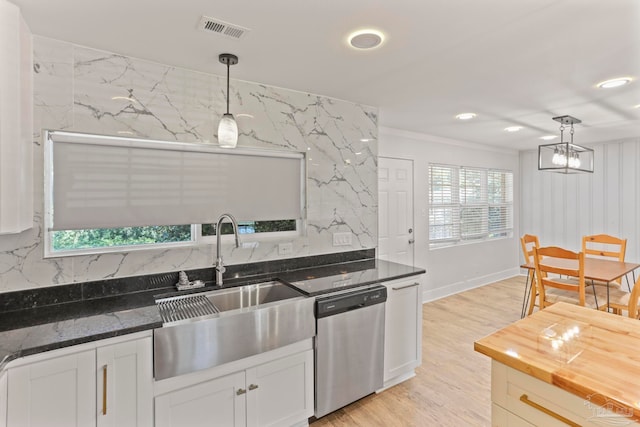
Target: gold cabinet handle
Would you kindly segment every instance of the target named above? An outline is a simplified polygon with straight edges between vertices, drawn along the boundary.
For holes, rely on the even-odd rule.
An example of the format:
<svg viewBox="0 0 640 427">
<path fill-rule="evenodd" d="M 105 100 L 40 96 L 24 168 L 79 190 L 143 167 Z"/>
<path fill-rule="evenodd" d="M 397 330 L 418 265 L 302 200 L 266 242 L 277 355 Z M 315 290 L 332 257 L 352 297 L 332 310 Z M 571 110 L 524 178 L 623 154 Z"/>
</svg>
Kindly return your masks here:
<svg viewBox="0 0 640 427">
<path fill-rule="evenodd" d="M 258 385 L 254 384 L 250 384 L 248 388 L 250 391 L 253 390 L 257 389 L 258 387 Z"/>
<path fill-rule="evenodd" d="M 580 425 L 548 409 L 537 403 L 529 400 L 527 393 L 520 396 L 520 401 L 548 415 L 572 427 L 581 427 Z"/>
<path fill-rule="evenodd" d="M 107 365 L 103 365 L 103 380 L 102 401 L 102 415 L 106 415 L 107 413 Z"/>
<path fill-rule="evenodd" d="M 236 392 L 237 395 L 241 395 L 246 393 L 246 390 L 241 388 L 239 388 Z"/>
</svg>

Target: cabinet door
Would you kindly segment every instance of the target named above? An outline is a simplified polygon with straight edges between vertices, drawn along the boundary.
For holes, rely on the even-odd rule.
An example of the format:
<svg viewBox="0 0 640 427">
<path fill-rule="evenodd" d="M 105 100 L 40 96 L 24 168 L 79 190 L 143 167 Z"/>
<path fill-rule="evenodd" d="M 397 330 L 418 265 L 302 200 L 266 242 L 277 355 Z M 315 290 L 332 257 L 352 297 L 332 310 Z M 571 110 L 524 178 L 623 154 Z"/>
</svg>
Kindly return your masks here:
<svg viewBox="0 0 640 427">
<path fill-rule="evenodd" d="M 203 427 L 207 426 L 224 427 L 240 427 L 246 425 L 246 401 L 245 372 L 240 372 L 172 392 L 156 397 L 155 402 L 155 427 Z"/>
<path fill-rule="evenodd" d="M 151 337 L 97 348 L 97 427 L 151 427 L 153 423 L 153 389 L 152 366 L 152 344 Z"/>
<path fill-rule="evenodd" d="M 0 427 L 7 427 L 7 375 L 6 371 L 4 372 L 0 372 Z"/>
<path fill-rule="evenodd" d="M 414 368 L 421 364 L 422 331 L 421 277 L 416 277 L 409 280 L 399 281 L 386 284 L 388 293 L 385 316 L 385 336 L 384 379 L 385 383 L 393 378 L 413 372 Z"/>
<path fill-rule="evenodd" d="M 95 351 L 91 350 L 8 369 L 8 414 L 7 422 L 8 426 L 33 427 L 80 427 L 95 426 L 96 421 L 95 410 L 95 396 L 96 390 L 95 373 Z"/>
<path fill-rule="evenodd" d="M 247 427 L 287 426 L 307 420 L 314 413 L 313 360 L 313 350 L 307 351 L 279 359 L 247 370 Z"/>
</svg>

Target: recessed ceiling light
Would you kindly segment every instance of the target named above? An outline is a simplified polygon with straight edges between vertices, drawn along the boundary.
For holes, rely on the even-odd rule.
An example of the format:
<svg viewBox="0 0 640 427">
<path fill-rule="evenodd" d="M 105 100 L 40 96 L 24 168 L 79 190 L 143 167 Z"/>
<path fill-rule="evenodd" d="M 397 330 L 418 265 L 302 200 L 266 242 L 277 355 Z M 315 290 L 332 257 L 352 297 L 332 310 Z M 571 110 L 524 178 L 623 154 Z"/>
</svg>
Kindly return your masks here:
<svg viewBox="0 0 640 427">
<path fill-rule="evenodd" d="M 639 109 L 640 109 L 640 104 L 636 105 L 632 108 Z"/>
<path fill-rule="evenodd" d="M 605 88 L 605 89 L 618 87 L 629 83 L 633 80 L 629 77 L 623 77 L 621 78 L 617 78 L 604 81 L 597 84 L 598 89 L 599 88 Z"/>
<path fill-rule="evenodd" d="M 510 132 L 516 132 L 522 130 L 523 127 L 521 126 L 512 126 L 504 129 L 505 131 Z"/>
<path fill-rule="evenodd" d="M 540 139 L 545 140 L 545 141 L 552 140 L 558 137 L 555 135 L 547 135 L 545 136 L 540 137 Z"/>
<path fill-rule="evenodd" d="M 355 31 L 348 36 L 348 42 L 353 48 L 365 50 L 372 49 L 379 47 L 383 43 L 385 38 L 384 34 L 380 31 L 372 29 L 365 29 L 363 30 Z"/>
<path fill-rule="evenodd" d="M 460 120 L 468 120 L 472 119 L 476 117 L 476 114 L 474 113 L 462 113 L 457 115 L 456 114 L 456 118 Z"/>
<path fill-rule="evenodd" d="M 369 142 L 373 140 L 369 138 L 368 138 L 362 138 L 361 137 L 360 142 Z"/>
</svg>

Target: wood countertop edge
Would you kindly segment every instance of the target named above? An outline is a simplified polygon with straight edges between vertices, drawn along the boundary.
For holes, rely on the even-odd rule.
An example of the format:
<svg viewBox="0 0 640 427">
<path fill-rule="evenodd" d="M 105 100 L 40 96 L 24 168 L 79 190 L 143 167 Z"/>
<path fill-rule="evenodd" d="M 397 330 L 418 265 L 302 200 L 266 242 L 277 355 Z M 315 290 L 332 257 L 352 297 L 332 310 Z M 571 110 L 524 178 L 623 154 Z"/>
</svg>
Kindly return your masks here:
<svg viewBox="0 0 640 427">
<path fill-rule="evenodd" d="M 527 322 L 527 318 L 518 321 L 486 337 L 481 338 L 474 342 L 474 350 L 510 367 L 563 390 L 593 403 L 598 406 L 608 405 L 629 412 L 628 418 L 640 422 L 640 402 L 625 401 L 621 396 L 616 397 L 604 389 L 608 387 L 589 387 L 564 366 L 553 364 L 541 357 L 539 362 L 529 357 L 525 360 L 515 355 L 508 354 L 506 348 L 486 343 L 486 339 L 496 335 L 504 334 L 506 328 L 514 328 Z M 608 313 L 595 311 L 587 313 L 581 310 L 590 310 L 564 303 L 559 303 L 544 310 L 550 319 L 559 319 L 563 314 L 572 316 L 574 320 L 585 322 L 593 315 L 603 320 L 603 324 L 598 324 L 597 327 L 612 332 L 619 333 L 634 339 L 639 338 L 640 324 L 638 320 L 616 316 L 616 318 L 604 318 L 600 316 L 614 316 Z M 612 319 L 616 324 L 613 328 Z M 561 312 L 566 309 L 566 313 Z"/>
<path fill-rule="evenodd" d="M 569 379 L 560 374 L 552 374 L 552 380 L 551 384 L 583 399 L 592 403 L 597 406 L 603 407 L 610 405 L 618 409 L 620 408 L 629 412 L 629 418 L 635 421 L 640 421 L 640 410 L 633 403 L 622 401 L 609 395 L 606 395 L 600 391 L 592 389 L 577 382 Z"/>
</svg>

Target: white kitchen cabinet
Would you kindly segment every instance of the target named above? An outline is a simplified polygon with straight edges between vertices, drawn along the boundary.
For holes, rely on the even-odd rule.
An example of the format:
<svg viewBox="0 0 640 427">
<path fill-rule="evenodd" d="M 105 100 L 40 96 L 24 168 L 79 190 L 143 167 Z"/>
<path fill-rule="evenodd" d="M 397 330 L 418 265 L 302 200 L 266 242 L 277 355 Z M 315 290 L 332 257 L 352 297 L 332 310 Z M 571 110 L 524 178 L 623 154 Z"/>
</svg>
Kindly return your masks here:
<svg viewBox="0 0 640 427">
<path fill-rule="evenodd" d="M 640 423 L 636 422 L 621 410 L 616 410 L 615 402 L 597 403 L 592 403 L 590 398 L 582 398 L 571 393 L 493 360 L 492 365 L 492 383 L 491 387 L 492 405 L 492 427 L 516 427 L 527 426 L 564 427 L 571 425 L 590 427 L 609 425 L 640 426 Z"/>
<path fill-rule="evenodd" d="M 33 193 L 33 93 L 32 36 L 17 6 L 5 0 L 0 0 L 0 74 L 0 234 L 20 232 L 33 227 Z"/>
<path fill-rule="evenodd" d="M 394 385 L 415 375 L 414 369 L 421 364 L 422 336 L 422 285 L 423 275 L 384 283 L 387 288 L 387 298 L 385 314 L 384 376 L 384 388 Z"/>
<path fill-rule="evenodd" d="M 8 405 L 7 412 L 8 426 L 33 427 L 79 427 L 92 426 L 96 424 L 95 403 L 96 384 L 95 379 L 95 352 L 91 350 L 57 357 L 9 369 L 8 374 Z"/>
<path fill-rule="evenodd" d="M 30 356 L 12 361 L 7 368 L 7 397 L 6 402 L 7 426 L 36 427 L 144 426 L 149 427 L 153 425 L 152 341 L 149 332 L 89 343 Z M 103 380 L 106 373 L 106 388 Z M 4 409 L 0 407 L 0 415 Z"/>
<path fill-rule="evenodd" d="M 314 368 L 313 351 L 306 352 L 279 359 L 247 370 L 247 427 L 290 426 L 313 415 L 314 407 L 314 385 L 313 380 Z"/>
<path fill-rule="evenodd" d="M 97 427 L 149 427 L 153 426 L 152 337 L 146 338 L 103 346 L 96 349 L 97 377 L 97 406 L 98 410 Z"/>
<path fill-rule="evenodd" d="M 0 427 L 7 427 L 7 403 L 6 405 L 7 399 L 7 376 L 6 372 L 0 372 Z"/>
<path fill-rule="evenodd" d="M 239 372 L 160 396 L 155 398 L 155 427 L 194 427 L 217 426 L 242 427 L 246 426 L 246 399 L 245 372 Z"/>
<path fill-rule="evenodd" d="M 313 385 L 313 350 L 306 350 L 238 371 L 228 375 L 185 387 L 157 396 L 155 400 L 155 427 L 202 427 L 206 426 L 235 427 L 248 427 L 289 426 L 297 424 L 313 415 L 314 404 Z"/>
</svg>

